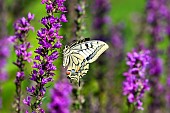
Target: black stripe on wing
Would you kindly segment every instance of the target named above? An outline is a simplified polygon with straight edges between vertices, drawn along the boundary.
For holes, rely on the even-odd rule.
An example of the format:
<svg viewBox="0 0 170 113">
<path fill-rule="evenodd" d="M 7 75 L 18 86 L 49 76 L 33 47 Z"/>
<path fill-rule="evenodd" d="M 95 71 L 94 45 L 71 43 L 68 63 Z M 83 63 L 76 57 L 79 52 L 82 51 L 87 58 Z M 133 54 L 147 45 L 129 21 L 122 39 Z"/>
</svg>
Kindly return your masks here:
<svg viewBox="0 0 170 113">
<path fill-rule="evenodd" d="M 71 72 L 69 76 L 72 80 L 73 79 L 77 76 L 79 76 L 79 78 L 81 78 L 85 75 L 86 75 L 89 69 L 89 64 L 84 58 L 83 62 L 82 62 L 80 67 L 79 70 L 74 69 L 72 68 L 68 70 L 67 71 Z M 76 67 L 77 69 L 77 66 Z"/>
<path fill-rule="evenodd" d="M 89 55 L 86 59 L 88 61 L 92 59 L 97 53 L 104 45 L 104 44 L 100 46 L 95 49 L 93 53 Z"/>
<path fill-rule="evenodd" d="M 73 58 L 73 61 L 75 63 L 76 66 L 80 66 L 80 64 L 81 64 L 82 60 L 79 57 L 83 57 L 83 56 L 81 56 L 79 53 L 76 53 L 75 52 L 70 55 Z M 84 58 L 82 58 L 83 60 Z M 78 56 L 80 56 L 78 57 Z M 77 62 L 77 63 L 76 63 Z"/>
<path fill-rule="evenodd" d="M 85 38 L 81 40 L 74 40 L 70 45 L 69 44 L 70 48 L 78 44 L 82 43 L 86 41 L 89 41 L 91 39 L 89 38 Z"/>
</svg>

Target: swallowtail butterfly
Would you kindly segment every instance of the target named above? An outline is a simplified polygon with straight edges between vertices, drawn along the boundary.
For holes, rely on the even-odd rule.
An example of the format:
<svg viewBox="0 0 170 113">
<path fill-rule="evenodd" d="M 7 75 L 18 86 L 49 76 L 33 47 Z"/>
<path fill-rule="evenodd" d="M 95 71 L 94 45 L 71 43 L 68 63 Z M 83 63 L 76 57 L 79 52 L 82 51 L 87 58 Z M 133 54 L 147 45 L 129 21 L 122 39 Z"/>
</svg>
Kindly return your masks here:
<svg viewBox="0 0 170 113">
<path fill-rule="evenodd" d="M 84 76 L 88 72 L 89 68 L 89 64 L 97 60 L 97 59 L 105 50 L 109 48 L 109 47 L 105 42 L 97 40 L 89 40 L 89 38 L 85 38 L 85 39 L 77 41 L 68 46 L 69 45 L 66 45 L 63 51 L 63 65 L 64 67 L 68 66 L 66 74 L 68 75 L 68 78 L 72 79 L 76 79 L 79 83 L 80 86 L 80 78 Z"/>
</svg>

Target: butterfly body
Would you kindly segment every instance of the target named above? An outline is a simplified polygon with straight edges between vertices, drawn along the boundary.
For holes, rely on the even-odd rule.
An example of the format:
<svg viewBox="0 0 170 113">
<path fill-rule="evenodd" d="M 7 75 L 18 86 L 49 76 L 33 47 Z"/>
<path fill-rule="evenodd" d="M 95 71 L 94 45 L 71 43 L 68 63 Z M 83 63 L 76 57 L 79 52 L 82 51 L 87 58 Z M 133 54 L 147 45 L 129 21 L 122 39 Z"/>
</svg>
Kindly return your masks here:
<svg viewBox="0 0 170 113">
<path fill-rule="evenodd" d="M 93 40 L 89 41 L 85 40 L 81 40 L 74 43 L 73 43 L 69 46 L 65 46 L 64 50 L 63 51 L 63 65 L 64 67 L 68 66 L 66 74 L 67 74 L 70 79 L 76 79 L 77 81 L 87 73 L 89 69 L 89 64 L 97 60 L 98 57 L 109 47 L 105 42 L 97 40 Z"/>
</svg>

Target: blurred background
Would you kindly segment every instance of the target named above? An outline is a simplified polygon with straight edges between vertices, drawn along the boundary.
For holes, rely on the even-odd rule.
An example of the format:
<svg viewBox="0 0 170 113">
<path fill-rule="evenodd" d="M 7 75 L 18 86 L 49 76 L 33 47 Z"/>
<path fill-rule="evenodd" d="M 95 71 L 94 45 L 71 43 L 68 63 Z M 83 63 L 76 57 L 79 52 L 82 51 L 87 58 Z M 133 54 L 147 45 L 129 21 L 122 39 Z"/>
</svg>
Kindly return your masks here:
<svg viewBox="0 0 170 113">
<path fill-rule="evenodd" d="M 170 102 L 167 97 L 170 97 L 170 83 L 167 82 L 168 78 L 170 65 L 168 52 L 170 35 L 166 31 L 164 28 L 170 26 L 170 12 L 169 8 L 170 0 L 153 0 L 160 7 L 160 14 L 155 9 L 151 10 L 148 2 L 152 0 L 85 0 L 86 5 L 85 6 L 86 13 L 84 14 L 83 31 L 81 35 L 84 37 L 89 37 L 92 39 L 97 39 L 102 40 L 109 44 L 109 49 L 103 54 L 99 58 L 95 63 L 90 64 L 90 69 L 86 76 L 82 77 L 83 85 L 80 90 L 80 94 L 85 101 L 82 104 L 81 110 L 77 112 L 88 113 L 130 113 L 127 97 L 122 94 L 122 83 L 125 78 L 122 74 L 128 70 L 126 63 L 126 54 L 136 48 L 137 49 L 146 48 L 153 49 L 155 46 L 158 50 L 157 55 L 161 61 L 159 69 L 156 69 L 158 74 L 146 74 L 147 78 L 152 79 L 152 76 L 156 75 L 156 82 L 152 82 L 155 86 L 153 88 L 151 82 L 151 90 L 144 95 L 143 102 L 144 110 L 137 110 L 132 113 L 170 113 Z M 34 32 L 30 31 L 28 35 L 28 40 L 32 46 L 30 50 L 33 51 L 38 47 L 38 42 L 36 39 L 37 30 L 41 28 L 42 26 L 40 22 L 41 18 L 46 15 L 45 5 L 41 4 L 41 0 L 0 0 L 0 38 L 14 35 L 13 23 L 19 18 L 25 16 L 30 12 L 34 14 L 36 18 L 30 23 L 35 28 Z M 10 54 L 7 60 L 7 64 L 5 68 L 8 74 L 8 78 L 4 81 L 0 81 L 0 94 L 2 101 L 0 111 L 0 113 L 14 113 L 15 111 L 12 106 L 14 101 L 15 91 L 15 84 L 14 84 L 17 68 L 13 63 L 17 59 L 12 45 L 10 45 L 9 50 L 10 50 Z M 67 18 L 68 16 L 68 23 L 64 23 L 60 33 L 64 36 L 63 42 L 63 46 L 70 43 L 76 39 L 74 32 L 75 28 L 75 11 L 77 0 L 67 0 L 66 5 L 68 9 Z M 54 84 L 61 79 L 66 78 L 65 71 L 62 67 L 62 57 L 59 57 L 55 63 L 57 69 L 55 73 L 54 82 L 47 85 L 47 92 L 43 101 L 43 108 L 48 112 L 48 108 L 47 106 L 50 101 L 50 94 L 49 90 L 52 89 Z M 24 81 L 22 84 L 22 98 L 25 98 L 27 94 L 26 87 L 30 85 L 29 75 L 32 69 L 31 67 L 32 63 L 26 65 L 25 70 L 26 76 Z M 157 26 L 151 22 L 155 17 L 151 15 L 158 15 L 158 19 L 154 22 L 159 23 L 160 26 L 155 35 L 162 35 L 155 39 L 151 29 Z M 36 55 L 33 52 L 32 59 Z M 155 68 L 159 64 L 155 63 Z"/>
</svg>

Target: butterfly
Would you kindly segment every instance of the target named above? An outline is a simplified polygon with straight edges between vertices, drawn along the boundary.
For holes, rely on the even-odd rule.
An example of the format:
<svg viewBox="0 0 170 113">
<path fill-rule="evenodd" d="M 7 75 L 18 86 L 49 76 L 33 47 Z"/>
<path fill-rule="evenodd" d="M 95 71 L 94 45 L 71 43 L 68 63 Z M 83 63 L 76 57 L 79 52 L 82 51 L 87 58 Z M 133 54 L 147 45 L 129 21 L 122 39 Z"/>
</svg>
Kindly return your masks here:
<svg viewBox="0 0 170 113">
<path fill-rule="evenodd" d="M 86 75 L 89 69 L 89 64 L 97 60 L 100 55 L 106 50 L 110 47 L 104 42 L 99 40 L 89 40 L 89 38 L 84 38 L 86 39 L 80 40 L 75 42 L 70 45 L 66 45 L 63 50 L 63 67 L 68 67 L 67 70 L 66 75 L 67 73 L 68 78 L 72 79 L 76 79 L 79 83 L 80 86 L 80 78 L 81 78 L 85 75 Z"/>
</svg>

